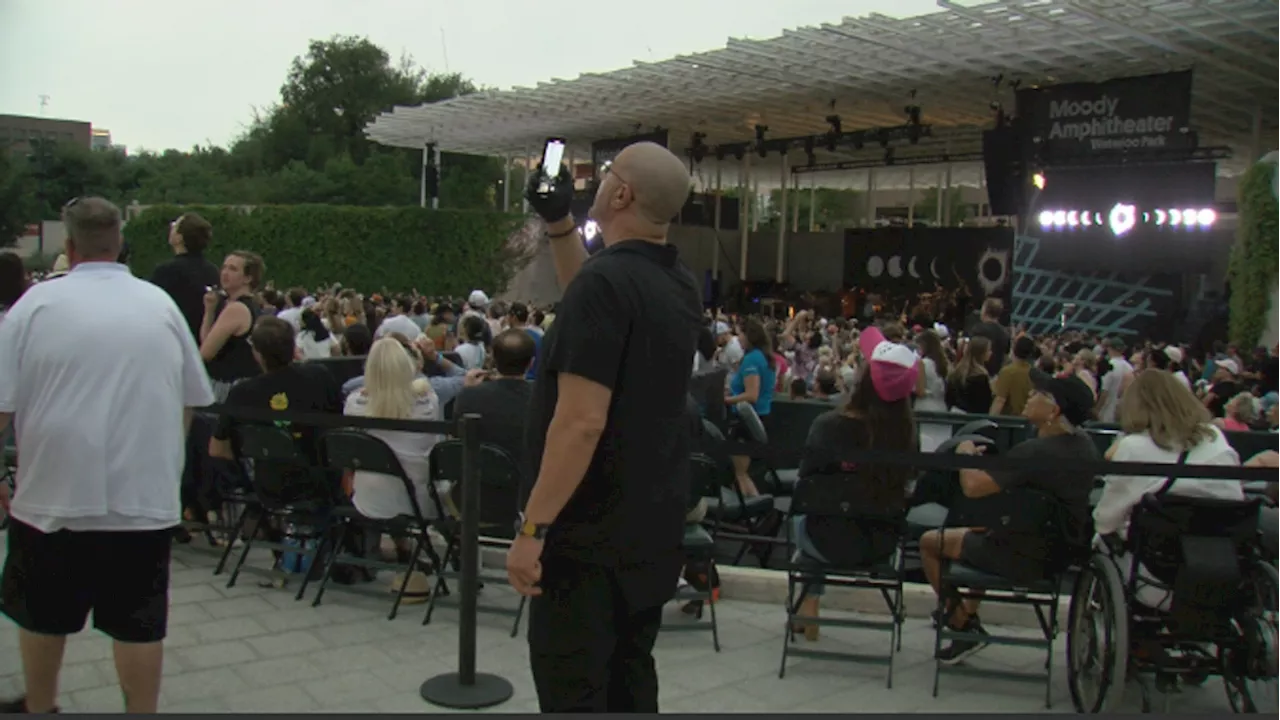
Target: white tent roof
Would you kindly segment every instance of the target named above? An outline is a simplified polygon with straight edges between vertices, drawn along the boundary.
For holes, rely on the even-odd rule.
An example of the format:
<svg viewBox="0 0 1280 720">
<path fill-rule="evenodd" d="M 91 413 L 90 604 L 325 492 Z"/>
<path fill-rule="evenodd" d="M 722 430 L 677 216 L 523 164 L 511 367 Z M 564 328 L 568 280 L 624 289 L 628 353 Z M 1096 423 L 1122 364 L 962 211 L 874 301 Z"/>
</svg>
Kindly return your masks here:
<svg viewBox="0 0 1280 720">
<path fill-rule="evenodd" d="M 1026 86 L 1107 79 L 1194 67 L 1192 122 L 1204 145 L 1230 145 L 1240 154 L 1275 148 L 1279 14 L 1275 0 L 1004 0 L 968 7 L 946 0 L 938 0 L 940 12 L 902 20 L 876 15 L 785 31 L 780 37 L 759 41 L 730 39 L 724 49 L 653 62 L 635 62 L 632 67 L 508 90 L 483 92 L 421 107 L 398 107 L 376 119 L 366 130 L 370 138 L 385 145 L 417 148 L 434 141 L 442 150 L 477 154 L 527 156 L 538 151 L 545 136 L 565 136 L 582 160 L 593 141 L 665 127 L 673 147 L 686 146 L 693 132 L 705 132 L 707 145 L 751 140 L 755 123 L 768 125 L 770 138 L 826 133 L 825 115 L 839 113 L 845 130 L 902 125 L 911 90 L 936 136 L 919 144 L 920 154 L 978 152 L 978 129 L 991 124 L 993 100 L 1012 107 L 1012 81 Z M 819 150 L 819 162 L 850 158 Z M 993 77 L 1005 79 L 997 91 Z"/>
</svg>

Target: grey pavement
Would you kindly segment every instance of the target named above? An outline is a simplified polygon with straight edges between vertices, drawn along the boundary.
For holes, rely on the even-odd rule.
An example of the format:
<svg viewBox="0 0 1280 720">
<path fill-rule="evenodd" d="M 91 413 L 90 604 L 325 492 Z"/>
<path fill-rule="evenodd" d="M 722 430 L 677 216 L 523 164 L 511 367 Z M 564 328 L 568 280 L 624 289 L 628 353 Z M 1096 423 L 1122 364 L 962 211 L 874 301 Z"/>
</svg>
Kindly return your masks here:
<svg viewBox="0 0 1280 720">
<path fill-rule="evenodd" d="M 319 609 L 293 599 L 293 590 L 259 588 L 257 576 L 244 574 L 235 588 L 225 588 L 226 578 L 212 576 L 214 559 L 191 548 L 179 548 L 173 561 L 170 625 L 160 706 L 164 712 L 443 712 L 420 699 L 417 688 L 425 678 L 454 669 L 457 650 L 457 617 L 455 609 L 441 606 L 429 627 L 420 625 L 425 605 L 405 606 L 396 621 L 385 619 L 392 598 L 361 596 L 332 587 Z M 778 677 L 784 615 L 782 607 L 725 599 L 718 606 L 722 652 L 715 653 L 709 632 L 672 632 L 661 635 L 656 649 L 663 712 L 1043 712 L 1043 685 L 944 674 L 939 697 L 932 697 L 932 632 L 924 619 L 909 618 L 896 665 L 894 688 L 886 690 L 884 667 L 799 658 L 790 660 L 785 680 Z M 68 641 L 59 702 L 68 712 L 118 712 L 122 708 L 108 639 L 90 628 Z M 508 618 L 480 616 L 478 632 L 479 670 L 504 675 L 515 687 L 514 697 L 495 712 L 537 712 L 525 637 L 510 638 Z M 815 648 L 880 653 L 888 646 L 887 635 L 871 631 L 825 627 Z M 0 622 L 0 695 L 18 694 L 22 684 L 15 626 Z M 1171 697 L 1171 712 L 1230 713 L 1220 681 Z M 989 647 L 969 661 L 970 666 L 1006 669 L 1040 667 L 1043 656 L 1031 650 Z M 1057 651 L 1053 712 L 1072 712 L 1063 666 L 1064 650 Z M 487 587 L 482 593 L 484 603 L 516 602 L 509 588 Z M 695 623 L 672 606 L 667 609 L 670 623 Z M 1135 687 L 1125 698 L 1136 711 L 1138 693 Z"/>
</svg>

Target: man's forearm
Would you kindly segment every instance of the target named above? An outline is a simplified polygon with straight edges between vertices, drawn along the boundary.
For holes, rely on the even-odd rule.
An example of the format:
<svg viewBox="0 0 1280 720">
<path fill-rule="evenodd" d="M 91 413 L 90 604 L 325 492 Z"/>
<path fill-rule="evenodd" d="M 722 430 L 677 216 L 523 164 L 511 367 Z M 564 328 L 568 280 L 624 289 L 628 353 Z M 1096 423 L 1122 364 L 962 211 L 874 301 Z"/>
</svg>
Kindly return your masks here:
<svg viewBox="0 0 1280 720">
<path fill-rule="evenodd" d="M 549 237 L 569 233 L 562 237 L 551 237 L 549 241 L 552 251 L 553 262 L 560 287 L 562 291 L 576 275 L 588 256 L 581 234 L 576 228 L 573 217 L 569 216 L 557 222 L 548 224 L 547 229 Z"/>
<path fill-rule="evenodd" d="M 602 431 L 587 425 L 574 418 L 563 418 L 556 416 L 552 421 L 547 432 L 541 467 L 525 509 L 526 519 L 535 524 L 552 524 L 580 485 L 591 462 Z"/>
</svg>

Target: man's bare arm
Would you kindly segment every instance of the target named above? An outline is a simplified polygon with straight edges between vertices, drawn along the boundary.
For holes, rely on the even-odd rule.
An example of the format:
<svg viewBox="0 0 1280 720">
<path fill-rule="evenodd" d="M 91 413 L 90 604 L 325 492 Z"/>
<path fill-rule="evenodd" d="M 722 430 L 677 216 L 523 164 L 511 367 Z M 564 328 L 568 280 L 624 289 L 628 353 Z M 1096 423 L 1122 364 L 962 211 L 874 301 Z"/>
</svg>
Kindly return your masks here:
<svg viewBox="0 0 1280 720">
<path fill-rule="evenodd" d="M 581 268 L 588 256 L 583 239 L 571 215 L 570 216 L 547 225 L 547 230 L 557 277 L 561 290 L 565 289 Z"/>
</svg>

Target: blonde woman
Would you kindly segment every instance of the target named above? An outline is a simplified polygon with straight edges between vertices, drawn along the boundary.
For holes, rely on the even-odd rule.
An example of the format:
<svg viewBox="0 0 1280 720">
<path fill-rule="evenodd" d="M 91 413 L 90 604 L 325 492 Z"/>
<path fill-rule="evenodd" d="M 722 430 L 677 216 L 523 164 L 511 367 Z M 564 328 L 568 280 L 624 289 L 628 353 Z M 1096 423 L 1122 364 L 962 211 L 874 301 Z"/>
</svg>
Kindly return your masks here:
<svg viewBox="0 0 1280 720">
<path fill-rule="evenodd" d="M 442 419 L 442 409 L 437 396 L 429 382 L 417 377 L 421 363 L 417 349 L 391 336 L 374 343 L 367 357 L 363 387 L 347 396 L 344 415 L 393 419 L 438 420 Z M 394 431 L 370 430 L 370 434 L 384 441 L 393 450 L 415 488 L 418 506 L 426 519 L 435 518 L 438 513 L 428 488 L 429 476 L 428 455 L 440 439 L 440 435 Z M 375 519 L 387 519 L 412 513 L 413 509 L 401 479 L 382 474 L 357 470 L 354 475 L 352 503 L 362 515 Z"/>
<path fill-rule="evenodd" d="M 1240 459 L 1201 403 L 1168 372 L 1144 372 L 1137 375 L 1120 401 L 1119 413 L 1122 435 L 1106 453 L 1106 458 L 1117 462 L 1180 463 L 1195 465 L 1239 465 Z M 1117 534 L 1125 538 L 1132 511 L 1144 496 L 1159 491 L 1168 480 L 1164 477 L 1113 475 L 1105 477 L 1105 488 L 1093 513 L 1096 532 L 1100 535 Z M 1241 482 L 1183 477 L 1176 480 L 1167 492 L 1192 497 L 1244 500 Z M 1138 599 L 1150 607 L 1165 608 L 1169 601 L 1169 592 L 1148 583 L 1139 582 Z M 1131 559 L 1123 558 L 1121 567 L 1127 567 Z"/>
<path fill-rule="evenodd" d="M 336 297 L 330 297 L 325 300 L 323 306 L 323 315 L 322 320 L 324 327 L 336 336 L 342 335 L 346 326 L 346 320 L 343 313 L 341 301 Z"/>
</svg>

